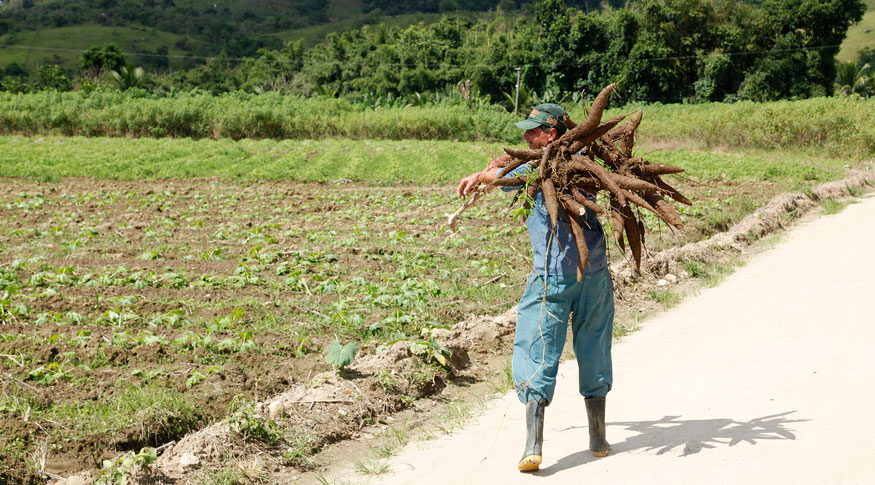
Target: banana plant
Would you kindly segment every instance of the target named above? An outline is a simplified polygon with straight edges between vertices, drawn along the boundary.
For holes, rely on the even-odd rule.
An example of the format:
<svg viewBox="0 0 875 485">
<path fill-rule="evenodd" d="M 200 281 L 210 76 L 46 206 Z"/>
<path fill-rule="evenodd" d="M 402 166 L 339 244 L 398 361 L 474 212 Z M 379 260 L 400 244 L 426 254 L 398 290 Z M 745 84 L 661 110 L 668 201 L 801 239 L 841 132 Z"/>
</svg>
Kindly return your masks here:
<svg viewBox="0 0 875 485">
<path fill-rule="evenodd" d="M 121 66 L 118 71 L 114 70 L 110 70 L 110 79 L 122 90 L 126 90 L 132 88 L 141 88 L 145 86 L 146 79 L 144 70 L 140 67 L 136 67 L 132 65 L 125 66 Z"/>
</svg>

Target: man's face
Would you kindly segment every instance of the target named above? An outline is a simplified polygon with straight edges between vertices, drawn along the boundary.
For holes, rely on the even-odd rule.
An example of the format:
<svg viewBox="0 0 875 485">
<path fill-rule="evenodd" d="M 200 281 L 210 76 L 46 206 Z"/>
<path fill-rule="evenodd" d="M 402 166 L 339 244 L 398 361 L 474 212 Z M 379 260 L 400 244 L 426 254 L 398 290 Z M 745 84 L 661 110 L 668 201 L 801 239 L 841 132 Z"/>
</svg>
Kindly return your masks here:
<svg viewBox="0 0 875 485">
<path fill-rule="evenodd" d="M 555 128 L 545 129 L 541 127 L 537 127 L 525 131 L 522 138 L 527 142 L 531 150 L 541 149 L 556 138 L 557 132 Z"/>
</svg>

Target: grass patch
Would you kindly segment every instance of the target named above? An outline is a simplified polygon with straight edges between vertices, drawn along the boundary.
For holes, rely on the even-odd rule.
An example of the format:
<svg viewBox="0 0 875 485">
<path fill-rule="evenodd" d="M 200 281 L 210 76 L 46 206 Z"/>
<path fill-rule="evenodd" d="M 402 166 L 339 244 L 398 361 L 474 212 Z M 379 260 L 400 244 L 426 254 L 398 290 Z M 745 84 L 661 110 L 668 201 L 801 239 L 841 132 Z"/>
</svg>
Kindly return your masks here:
<svg viewBox="0 0 875 485">
<path fill-rule="evenodd" d="M 196 477 L 196 483 L 200 485 L 244 485 L 268 483 L 269 474 L 267 468 L 267 464 L 259 458 L 254 458 L 244 461 L 240 461 L 232 459 L 233 464 L 217 469 L 210 469 L 200 472 Z"/>
<path fill-rule="evenodd" d="M 129 180 L 159 178 L 218 177 L 226 179 L 319 181 L 326 182 L 342 179 L 377 181 L 411 181 L 418 183 L 458 181 L 463 176 L 481 168 L 493 156 L 501 152 L 501 145 L 460 143 L 442 141 L 306 140 L 291 141 L 255 140 L 125 139 L 66 137 L 27 138 L 23 137 L 0 137 L 0 176 L 27 177 L 42 181 L 48 173 L 55 177 L 91 177 Z"/>
<path fill-rule="evenodd" d="M 725 279 L 725 277 L 732 273 L 736 265 L 714 261 L 706 263 L 701 261 L 688 259 L 682 262 L 683 267 L 690 275 L 703 281 L 706 287 L 712 287 L 716 286 Z"/>
<path fill-rule="evenodd" d="M 365 475 L 380 475 L 386 473 L 390 468 L 388 464 L 380 460 L 373 458 L 365 458 L 367 459 L 355 460 L 354 463 L 355 470 L 360 474 Z"/>
<path fill-rule="evenodd" d="M 311 468 L 313 465 L 310 458 L 320 450 L 318 446 L 313 445 L 311 435 L 302 435 L 287 439 L 289 446 L 282 455 L 285 465 L 295 467 L 304 470 Z"/>
<path fill-rule="evenodd" d="M 813 159 L 808 155 L 784 151 L 777 152 L 757 151 L 756 150 L 732 153 L 705 151 L 682 148 L 681 149 L 650 151 L 642 150 L 641 154 L 645 159 L 654 163 L 663 163 L 677 165 L 684 168 L 687 174 L 693 175 L 698 178 L 720 182 L 740 180 L 752 180 L 780 183 L 789 187 L 794 186 L 798 190 L 807 185 L 812 185 L 839 178 L 844 174 L 847 160 L 836 158 L 821 158 Z"/>
<path fill-rule="evenodd" d="M 734 224 L 758 208 L 761 202 L 746 194 L 714 200 L 697 201 L 697 206 L 693 208 L 693 212 L 702 211 L 702 218 L 696 220 L 693 225 L 702 235 L 707 236 L 728 230 Z M 686 212 L 687 208 L 682 210 Z"/>
<path fill-rule="evenodd" d="M 618 339 L 636 331 L 640 328 L 640 315 L 636 311 L 631 322 L 622 322 L 615 319 L 612 331 L 612 336 L 614 339 Z"/>
<path fill-rule="evenodd" d="M 44 182 L 55 182 L 61 177 L 88 177 L 131 180 L 140 179 L 206 177 L 251 180 L 289 180 L 329 182 L 344 179 L 379 182 L 454 183 L 464 176 L 482 168 L 485 162 L 502 151 L 507 144 L 412 140 L 227 140 L 156 139 L 0 136 L 0 176 L 25 177 Z M 848 160 L 829 159 L 813 160 L 804 156 L 781 153 L 726 154 L 677 149 L 645 153 L 645 157 L 652 162 L 679 165 L 700 180 L 727 181 L 760 181 L 796 190 L 842 177 Z M 469 214 L 477 214 L 480 209 L 476 206 Z M 742 204 L 741 211 L 749 209 Z"/>
<path fill-rule="evenodd" d="M 183 435 L 203 422 L 198 403 L 192 401 L 180 392 L 153 385 L 142 386 L 130 386 L 120 392 L 115 398 L 103 402 L 83 401 L 56 406 L 47 411 L 47 418 L 67 423 L 71 427 L 69 436 L 73 438 L 94 437 L 120 435 L 127 431 L 138 430 L 130 435 L 129 449 L 138 449 L 143 446 L 160 444 Z"/>
<path fill-rule="evenodd" d="M 662 288 L 660 289 L 651 289 L 648 293 L 651 299 L 661 304 L 666 308 L 672 308 L 680 302 L 681 298 L 679 294 L 669 288 Z"/>
<path fill-rule="evenodd" d="M 513 388 L 512 362 L 510 358 L 503 363 L 501 370 L 495 374 L 493 376 L 489 383 L 490 390 L 497 394 L 503 393 Z"/>
<path fill-rule="evenodd" d="M 237 470 L 226 467 L 218 470 L 207 470 L 202 472 L 196 483 L 199 485 L 243 485 L 245 479 L 243 475 Z"/>
<path fill-rule="evenodd" d="M 859 53 L 863 48 L 875 46 L 875 3 L 871 0 L 866 1 L 868 8 L 860 22 L 849 27 L 847 33 L 836 58 L 841 61 L 853 61 L 857 60 Z"/>
<path fill-rule="evenodd" d="M 12 44 L 17 47 L 0 49 L 0 66 L 15 62 L 27 66 L 28 70 L 35 72 L 38 65 L 44 63 L 59 63 L 66 71 L 78 71 L 80 51 L 86 51 L 91 45 L 114 42 L 125 52 L 154 52 L 161 46 L 168 46 L 171 68 L 178 69 L 182 67 L 182 57 L 187 53 L 174 46 L 179 41 L 186 40 L 190 47 L 194 45 L 182 35 L 175 34 L 133 24 L 125 26 L 105 26 L 94 23 L 89 24 L 11 33 L 0 37 L 0 44 Z M 129 56 L 129 62 L 139 64 L 143 63 L 135 56 Z"/>
<path fill-rule="evenodd" d="M 446 434 L 449 434 L 456 429 L 465 425 L 472 417 L 472 413 L 470 407 L 464 400 L 457 398 L 450 402 L 447 406 L 443 414 L 438 418 L 437 429 Z"/>
<path fill-rule="evenodd" d="M 370 446 L 370 450 L 375 458 L 387 458 L 394 455 L 409 442 L 409 426 L 406 420 L 398 426 L 392 425 L 387 428 L 375 445 Z"/>
<path fill-rule="evenodd" d="M 838 201 L 834 199 L 824 199 L 820 201 L 821 207 L 821 212 L 828 215 L 831 214 L 835 214 L 841 212 L 846 207 L 850 204 L 850 202 L 842 201 Z"/>
</svg>

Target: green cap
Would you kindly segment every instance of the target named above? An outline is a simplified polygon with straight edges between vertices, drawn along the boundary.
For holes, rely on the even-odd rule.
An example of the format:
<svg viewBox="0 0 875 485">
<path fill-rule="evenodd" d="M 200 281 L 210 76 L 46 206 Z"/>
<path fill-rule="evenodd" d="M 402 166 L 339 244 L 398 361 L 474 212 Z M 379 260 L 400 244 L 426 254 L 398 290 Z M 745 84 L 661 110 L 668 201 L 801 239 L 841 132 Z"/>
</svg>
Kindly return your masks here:
<svg viewBox="0 0 875 485">
<path fill-rule="evenodd" d="M 526 130 L 538 127 L 556 128 L 560 134 L 566 132 L 566 127 L 563 120 L 565 114 L 565 110 L 560 105 L 552 103 L 544 103 L 534 107 L 527 119 L 515 123 L 516 127 Z"/>
</svg>

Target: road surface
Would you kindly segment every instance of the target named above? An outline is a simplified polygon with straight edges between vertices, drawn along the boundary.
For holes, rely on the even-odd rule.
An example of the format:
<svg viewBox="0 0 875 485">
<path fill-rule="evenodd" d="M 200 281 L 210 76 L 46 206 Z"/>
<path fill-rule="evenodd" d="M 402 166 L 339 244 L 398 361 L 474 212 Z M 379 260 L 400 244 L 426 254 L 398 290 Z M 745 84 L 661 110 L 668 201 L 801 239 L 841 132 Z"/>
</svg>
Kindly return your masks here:
<svg viewBox="0 0 875 485">
<path fill-rule="evenodd" d="M 782 243 L 757 255 L 716 288 L 708 289 L 644 323 L 644 328 L 613 347 L 615 382 L 607 402 L 607 436 L 613 448 L 608 458 L 593 458 L 588 451 L 588 432 L 583 400 L 577 393 L 575 361 L 562 363 L 555 401 L 546 410 L 544 460 L 540 472 L 525 475 L 515 470 L 524 445 L 524 408 L 511 393 L 497 399 L 474 422 L 451 435 L 425 442 L 414 442 L 389 460 L 391 471 L 369 482 L 391 484 L 508 484 L 583 483 L 596 484 L 767 483 L 772 484 L 875 483 L 875 257 L 875 197 L 865 197 L 838 214 L 821 216 L 793 229 Z"/>
</svg>

